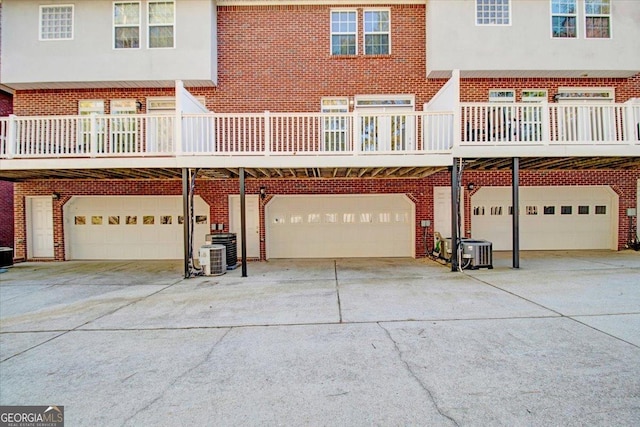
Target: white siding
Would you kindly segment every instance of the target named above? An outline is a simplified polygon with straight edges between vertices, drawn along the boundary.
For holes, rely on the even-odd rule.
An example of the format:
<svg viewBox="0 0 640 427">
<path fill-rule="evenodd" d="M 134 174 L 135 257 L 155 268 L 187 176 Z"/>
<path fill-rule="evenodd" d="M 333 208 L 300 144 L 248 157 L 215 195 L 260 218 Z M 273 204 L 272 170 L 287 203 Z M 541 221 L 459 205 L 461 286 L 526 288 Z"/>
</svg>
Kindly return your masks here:
<svg viewBox="0 0 640 427">
<path fill-rule="evenodd" d="M 175 49 L 147 49 L 146 1 L 142 2 L 142 20 L 140 49 L 113 49 L 113 2 L 101 0 L 82 0 L 74 2 L 74 36 L 72 40 L 52 41 L 38 41 L 39 15 L 39 5 L 54 3 L 50 1 L 4 0 L 2 4 L 2 52 L 1 75 L 2 83 L 17 88 L 40 87 L 76 87 L 79 82 L 88 88 L 87 82 L 93 82 L 97 86 L 121 86 L 127 81 L 129 86 L 154 85 L 173 87 L 175 79 L 179 79 L 188 84 L 197 82 L 202 85 L 215 83 L 217 79 L 216 35 L 215 20 L 216 12 L 214 3 L 209 0 L 181 0 L 176 2 Z"/>
<path fill-rule="evenodd" d="M 578 0 L 578 9 L 582 12 L 578 15 L 579 37 L 575 39 L 552 39 L 551 34 L 550 0 L 511 0 L 511 26 L 477 26 L 475 22 L 475 0 L 427 0 L 427 72 L 430 77 L 442 77 L 448 75 L 452 69 L 460 69 L 463 77 L 536 76 L 580 76 L 587 73 L 590 77 L 607 76 L 628 76 L 637 73 L 640 68 L 640 57 L 638 46 L 640 35 L 640 1 L 630 0 L 613 0 L 611 21 L 612 39 L 584 39 L 584 0 Z"/>
</svg>

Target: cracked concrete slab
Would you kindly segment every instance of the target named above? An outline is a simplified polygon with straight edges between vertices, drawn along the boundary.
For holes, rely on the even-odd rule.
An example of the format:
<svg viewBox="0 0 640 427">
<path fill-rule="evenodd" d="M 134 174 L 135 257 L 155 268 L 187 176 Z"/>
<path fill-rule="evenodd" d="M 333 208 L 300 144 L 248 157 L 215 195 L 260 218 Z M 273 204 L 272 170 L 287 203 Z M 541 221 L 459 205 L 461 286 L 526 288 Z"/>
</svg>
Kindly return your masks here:
<svg viewBox="0 0 640 427">
<path fill-rule="evenodd" d="M 360 279 L 342 280 L 339 285 L 342 304 L 343 320 L 352 322 L 450 319 L 494 318 L 555 316 L 558 314 L 537 305 L 478 282 L 461 274 L 449 272 L 422 278 L 409 278 L 401 277 L 393 279 Z"/>
<path fill-rule="evenodd" d="M 210 278 L 204 281 L 186 281 L 147 298 L 141 299 L 118 311 L 86 324 L 83 329 L 186 328 L 258 325 L 273 324 L 329 323 L 338 323 L 339 313 L 336 303 L 335 282 L 324 280 L 289 281 L 283 282 L 227 282 Z"/>
<path fill-rule="evenodd" d="M 574 318 L 579 321 L 594 328 L 640 347 L 640 313 L 634 314 L 619 314 L 599 316 L 575 316 Z"/>
<path fill-rule="evenodd" d="M 219 329 L 206 330 L 132 331 L 71 332 L 0 364 L 0 376 L 2 380 L 0 391 L 0 401 L 4 405 L 22 405 L 34 402 L 49 402 L 55 400 L 57 404 L 65 406 L 65 417 L 70 425 L 120 425 L 154 402 L 157 396 L 168 390 L 170 395 L 175 390 L 170 386 L 191 369 L 207 360 L 211 351 L 226 331 Z M 197 395 L 198 390 L 190 390 L 192 394 Z"/>
<path fill-rule="evenodd" d="M 636 425 L 640 419 L 639 401 L 640 397 L 640 350 L 620 341 L 566 318 L 548 318 L 441 322 L 419 322 L 383 324 L 396 342 L 404 360 L 418 378 L 432 391 L 442 411 L 462 425 L 484 426 L 489 425 Z"/>
<path fill-rule="evenodd" d="M 438 412 L 420 384 L 416 382 L 399 358 L 393 344 L 376 324 L 362 325 L 344 325 L 272 327 L 261 327 L 233 329 L 213 351 L 210 358 L 176 382 L 170 392 L 166 392 L 150 406 L 130 420 L 131 425 L 208 425 L 419 425 L 447 425 L 448 420 Z M 207 408 L 207 411 L 195 411 L 191 408 Z"/>
<path fill-rule="evenodd" d="M 586 315 L 640 312 L 640 268 L 621 267 L 617 268 L 606 267 L 598 270 L 572 270 L 536 272 L 526 271 L 513 271 L 508 274 L 494 274 L 490 272 L 473 272 L 468 274 L 496 287 L 510 292 L 566 315 Z"/>
<path fill-rule="evenodd" d="M 638 292 L 639 252 L 587 252 L 523 254 L 522 270 L 513 270 L 504 254 L 497 253 L 494 270 L 451 272 L 449 268 L 427 260 L 391 259 L 283 260 L 249 263 L 249 277 L 242 278 L 239 268 L 224 275 L 182 280 L 181 262 L 84 262 L 19 264 L 0 276 L 0 405 L 63 403 L 70 425 L 354 425 L 640 425 L 640 362 Z"/>
<path fill-rule="evenodd" d="M 74 329 L 88 322 L 119 309 L 133 302 L 146 297 L 166 287 L 165 285 L 151 285 L 139 286 L 115 285 L 111 286 L 103 285 L 56 285 L 40 289 L 35 296 L 33 292 L 24 293 L 8 300 L 0 299 L 0 332 L 67 330 Z"/>
</svg>

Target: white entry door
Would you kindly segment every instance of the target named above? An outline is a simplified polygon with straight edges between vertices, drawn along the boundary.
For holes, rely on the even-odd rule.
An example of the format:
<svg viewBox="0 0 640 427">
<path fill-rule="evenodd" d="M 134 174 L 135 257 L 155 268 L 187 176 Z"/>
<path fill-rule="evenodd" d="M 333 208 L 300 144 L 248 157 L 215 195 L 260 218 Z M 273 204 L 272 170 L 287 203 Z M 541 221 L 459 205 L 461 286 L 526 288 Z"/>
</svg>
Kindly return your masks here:
<svg viewBox="0 0 640 427">
<path fill-rule="evenodd" d="M 27 206 L 28 208 L 28 228 L 29 234 L 28 239 L 29 249 L 29 257 L 34 258 L 54 258 L 53 222 L 52 199 L 50 195 L 43 197 L 29 197 Z"/>
<path fill-rule="evenodd" d="M 259 199 L 257 195 L 245 195 L 246 220 L 247 236 L 246 247 L 247 258 L 260 258 L 260 237 L 259 208 Z M 237 238 L 238 254 L 240 258 L 242 237 L 241 222 L 240 195 L 229 195 L 229 229 L 231 233 L 237 233 Z"/>
<path fill-rule="evenodd" d="M 451 186 L 447 187 L 434 187 L 434 213 L 433 232 L 439 232 L 444 238 L 451 237 Z M 460 190 L 461 198 L 460 214 L 461 232 L 462 236 L 465 236 L 464 221 L 464 190 L 461 186 Z"/>
</svg>

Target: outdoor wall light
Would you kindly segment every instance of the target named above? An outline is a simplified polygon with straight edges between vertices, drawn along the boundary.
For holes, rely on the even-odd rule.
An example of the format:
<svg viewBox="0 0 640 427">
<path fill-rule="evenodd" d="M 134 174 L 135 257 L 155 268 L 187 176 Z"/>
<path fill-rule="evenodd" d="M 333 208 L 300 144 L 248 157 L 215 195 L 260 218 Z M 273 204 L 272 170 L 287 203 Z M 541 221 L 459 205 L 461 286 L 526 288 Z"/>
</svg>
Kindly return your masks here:
<svg viewBox="0 0 640 427">
<path fill-rule="evenodd" d="M 266 187 L 262 186 L 259 190 L 261 200 L 266 198 Z"/>
<path fill-rule="evenodd" d="M 52 194 L 52 198 L 53 200 L 57 200 L 60 199 L 60 194 L 56 192 L 53 192 Z"/>
<path fill-rule="evenodd" d="M 142 106 L 143 106 L 142 102 L 138 101 L 136 101 L 136 106 L 138 111 L 142 111 Z"/>
<path fill-rule="evenodd" d="M 467 188 L 470 192 L 471 191 L 475 189 L 475 184 L 473 183 L 468 183 Z"/>
</svg>

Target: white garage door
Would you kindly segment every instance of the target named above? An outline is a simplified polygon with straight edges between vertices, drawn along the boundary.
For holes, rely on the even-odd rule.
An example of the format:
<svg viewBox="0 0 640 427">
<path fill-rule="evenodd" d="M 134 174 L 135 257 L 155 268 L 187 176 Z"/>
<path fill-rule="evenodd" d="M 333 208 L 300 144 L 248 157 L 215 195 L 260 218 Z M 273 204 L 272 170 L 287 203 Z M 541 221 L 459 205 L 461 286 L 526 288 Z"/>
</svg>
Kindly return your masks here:
<svg viewBox="0 0 640 427">
<path fill-rule="evenodd" d="M 609 186 L 566 186 L 564 187 L 520 187 L 520 248 L 524 250 L 593 249 L 617 249 L 618 196 Z M 511 187 L 482 187 L 472 197 L 472 237 L 492 241 L 494 250 L 511 250 L 512 244 Z"/>
<path fill-rule="evenodd" d="M 73 197 L 65 206 L 64 217 L 67 259 L 183 259 L 183 209 L 181 196 L 103 196 L 99 197 Z M 205 236 L 209 231 L 209 206 L 199 197 L 195 197 L 196 224 L 194 226 L 194 248 L 199 248 L 205 241 Z"/>
<path fill-rule="evenodd" d="M 404 195 L 394 194 L 392 195 L 342 195 L 302 196 L 275 196 L 266 207 L 267 254 L 268 258 L 327 258 L 350 257 L 414 257 L 414 235 L 415 213 L 414 204 Z"/>
</svg>

